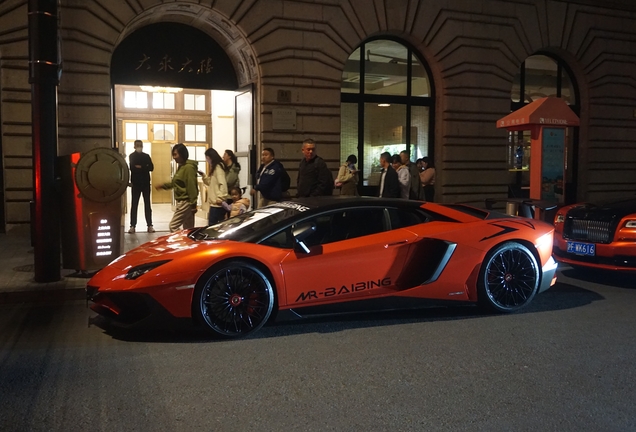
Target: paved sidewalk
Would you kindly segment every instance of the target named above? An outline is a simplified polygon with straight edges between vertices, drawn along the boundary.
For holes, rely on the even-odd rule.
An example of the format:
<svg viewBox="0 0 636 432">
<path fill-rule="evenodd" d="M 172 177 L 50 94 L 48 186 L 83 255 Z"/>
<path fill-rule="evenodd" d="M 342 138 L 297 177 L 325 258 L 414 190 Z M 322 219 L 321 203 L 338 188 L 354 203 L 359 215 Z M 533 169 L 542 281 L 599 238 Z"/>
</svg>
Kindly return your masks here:
<svg viewBox="0 0 636 432">
<path fill-rule="evenodd" d="M 9 303 L 32 302 L 46 302 L 73 299 L 85 299 L 84 289 L 89 278 L 76 276 L 76 269 L 61 269 L 61 281 L 46 283 L 39 283 L 34 281 L 34 251 L 31 245 L 30 232 L 30 225 L 13 227 L 5 234 L 0 233 L 0 304 Z M 124 233 L 124 253 L 142 244 L 161 236 L 169 233 L 168 225 L 172 215 L 170 204 L 153 204 L 153 220 L 156 233 L 146 233 L 142 218 L 136 234 Z M 206 225 L 204 219 L 197 217 L 195 221 L 196 226 Z"/>
<path fill-rule="evenodd" d="M 30 301 L 44 301 L 78 299 L 84 299 L 84 291 L 88 278 L 77 276 L 75 269 L 61 269 L 61 281 L 46 283 L 34 282 L 34 251 L 31 243 L 29 226 L 20 226 L 10 230 L 5 234 L 0 234 L 0 304 L 7 303 L 16 303 Z M 124 233 L 124 251 L 128 251 L 144 243 L 160 236 L 168 234 L 168 231 L 158 231 L 152 234 L 144 232 L 133 234 Z"/>
</svg>

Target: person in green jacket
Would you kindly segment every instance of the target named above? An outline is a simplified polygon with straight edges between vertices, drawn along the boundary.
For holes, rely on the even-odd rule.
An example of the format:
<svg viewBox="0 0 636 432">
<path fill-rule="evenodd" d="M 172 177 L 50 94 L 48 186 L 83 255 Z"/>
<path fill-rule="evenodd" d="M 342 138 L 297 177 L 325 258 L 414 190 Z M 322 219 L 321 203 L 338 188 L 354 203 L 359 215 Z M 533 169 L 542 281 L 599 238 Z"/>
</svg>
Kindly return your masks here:
<svg viewBox="0 0 636 432">
<path fill-rule="evenodd" d="M 241 188 L 240 184 L 239 175 L 241 167 L 237 160 L 237 157 L 232 150 L 226 149 L 222 157 L 223 161 L 225 165 L 226 178 L 226 182 L 228 190 L 234 187 Z"/>
<path fill-rule="evenodd" d="M 170 222 L 169 228 L 171 232 L 179 231 L 182 225 L 184 230 L 194 227 L 194 216 L 197 211 L 198 189 L 198 182 L 197 177 L 198 167 L 196 162 L 188 159 L 189 153 L 185 145 L 181 143 L 177 143 L 172 149 L 172 157 L 178 165 L 177 171 L 170 182 L 157 186 L 156 189 L 172 189 L 176 203 L 176 208 L 173 216 Z"/>
</svg>

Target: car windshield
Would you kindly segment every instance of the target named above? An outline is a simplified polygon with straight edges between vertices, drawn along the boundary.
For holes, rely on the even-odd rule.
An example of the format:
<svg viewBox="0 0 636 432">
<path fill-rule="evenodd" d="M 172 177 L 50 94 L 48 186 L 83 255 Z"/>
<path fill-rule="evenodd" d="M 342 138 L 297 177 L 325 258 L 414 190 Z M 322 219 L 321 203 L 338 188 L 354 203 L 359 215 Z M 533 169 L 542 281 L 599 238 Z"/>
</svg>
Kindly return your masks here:
<svg viewBox="0 0 636 432">
<path fill-rule="evenodd" d="M 303 210 L 296 207 L 275 205 L 241 214 L 214 225 L 194 231 L 191 235 L 192 239 L 199 240 L 228 239 L 238 241 L 245 241 L 255 236 L 260 236 L 268 233 L 273 226 L 300 213 Z"/>
</svg>

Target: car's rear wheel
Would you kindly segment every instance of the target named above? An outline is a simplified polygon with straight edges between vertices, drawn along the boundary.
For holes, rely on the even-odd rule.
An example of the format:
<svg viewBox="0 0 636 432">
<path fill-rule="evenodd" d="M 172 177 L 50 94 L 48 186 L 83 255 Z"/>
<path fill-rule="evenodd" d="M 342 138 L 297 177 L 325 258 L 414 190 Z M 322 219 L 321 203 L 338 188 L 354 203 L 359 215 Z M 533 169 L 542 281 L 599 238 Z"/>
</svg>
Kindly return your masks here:
<svg viewBox="0 0 636 432">
<path fill-rule="evenodd" d="M 269 280 L 261 270 L 252 264 L 244 262 L 230 262 L 213 269 L 204 276 L 196 288 L 193 299 L 193 312 L 198 319 L 211 333 L 227 338 L 234 338 L 244 336 L 257 330 L 262 327 L 271 315 L 274 304 L 274 290 Z"/>
<path fill-rule="evenodd" d="M 537 293 L 540 281 L 540 272 L 537 259 L 527 247 L 517 242 L 507 242 L 498 246 L 488 253 L 481 269 L 478 284 L 478 298 L 480 304 L 491 311 L 502 312 L 514 312 L 528 305 Z"/>
</svg>

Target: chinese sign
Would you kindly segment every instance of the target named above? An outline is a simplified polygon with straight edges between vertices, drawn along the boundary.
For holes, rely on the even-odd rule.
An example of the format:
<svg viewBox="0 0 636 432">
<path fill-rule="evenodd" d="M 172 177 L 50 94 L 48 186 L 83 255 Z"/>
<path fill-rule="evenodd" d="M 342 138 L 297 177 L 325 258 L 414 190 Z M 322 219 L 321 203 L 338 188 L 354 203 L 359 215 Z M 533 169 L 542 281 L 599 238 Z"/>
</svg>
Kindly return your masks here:
<svg viewBox="0 0 636 432">
<path fill-rule="evenodd" d="M 113 84 L 138 85 L 202 89 L 234 90 L 238 88 L 237 74 L 233 63 L 223 47 L 207 34 L 193 27 L 178 23 L 163 22 L 147 25 L 131 33 L 116 47 L 111 59 L 111 80 Z"/>
<path fill-rule="evenodd" d="M 138 58 L 135 69 L 137 71 L 153 70 L 167 73 L 172 72 L 176 73 L 197 74 L 209 74 L 213 71 L 212 57 L 205 57 L 196 61 L 186 56 L 178 58 L 174 58 L 168 54 L 155 58 L 142 53 Z"/>
</svg>

